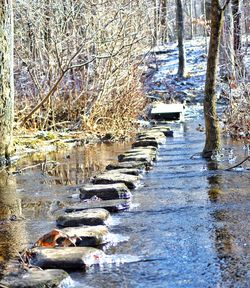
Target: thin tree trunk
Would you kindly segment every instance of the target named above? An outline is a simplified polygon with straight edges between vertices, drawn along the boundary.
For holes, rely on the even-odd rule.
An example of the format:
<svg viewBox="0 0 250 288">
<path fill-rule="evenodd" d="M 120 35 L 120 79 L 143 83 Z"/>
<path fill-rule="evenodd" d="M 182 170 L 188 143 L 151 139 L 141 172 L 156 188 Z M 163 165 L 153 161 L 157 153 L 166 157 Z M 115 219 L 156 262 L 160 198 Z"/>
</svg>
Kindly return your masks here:
<svg viewBox="0 0 250 288">
<path fill-rule="evenodd" d="M 183 5 L 182 0 L 176 0 L 176 17 L 177 29 L 178 39 L 179 59 L 178 72 L 178 76 L 182 78 L 185 76 L 186 60 L 185 50 L 184 41 L 184 24 L 183 9 Z"/>
<path fill-rule="evenodd" d="M 168 28 L 167 25 L 167 0 L 161 0 L 161 22 L 162 38 L 162 43 L 166 43 L 168 39 L 166 38 L 168 38 L 167 33 Z"/>
<path fill-rule="evenodd" d="M 194 33 L 193 17 L 193 0 L 190 0 L 190 39 L 193 39 Z"/>
<path fill-rule="evenodd" d="M 217 76 L 218 56 L 221 34 L 222 23 L 223 17 L 223 11 L 220 7 L 219 0 L 212 0 L 211 21 L 211 29 L 210 42 L 208 56 L 206 78 L 205 88 L 204 107 L 204 111 L 206 134 L 206 139 L 205 146 L 203 150 L 203 157 L 207 158 L 211 157 L 212 153 L 220 149 L 220 133 L 219 122 L 216 110 L 216 80 Z"/>
<path fill-rule="evenodd" d="M 239 73 L 239 76 L 242 76 L 244 69 L 243 59 L 242 54 L 242 42 L 241 38 L 242 34 L 241 23 L 241 0 L 230 0 L 232 1 L 232 5 L 233 23 L 234 45 L 235 61 L 236 67 Z"/>
<path fill-rule="evenodd" d="M 233 20 L 231 6 L 229 4 L 225 10 L 224 22 L 221 35 L 220 56 L 220 73 L 221 77 L 227 81 L 234 80 L 235 80 L 235 63 L 233 41 L 234 43 L 233 30 Z"/>
<path fill-rule="evenodd" d="M 8 161 L 11 153 L 12 147 L 12 134 L 13 126 L 14 104 L 13 65 L 13 19 L 12 0 L 0 0 L 0 72 L 1 70 L 0 77 L 0 165 L 6 164 Z"/>
</svg>

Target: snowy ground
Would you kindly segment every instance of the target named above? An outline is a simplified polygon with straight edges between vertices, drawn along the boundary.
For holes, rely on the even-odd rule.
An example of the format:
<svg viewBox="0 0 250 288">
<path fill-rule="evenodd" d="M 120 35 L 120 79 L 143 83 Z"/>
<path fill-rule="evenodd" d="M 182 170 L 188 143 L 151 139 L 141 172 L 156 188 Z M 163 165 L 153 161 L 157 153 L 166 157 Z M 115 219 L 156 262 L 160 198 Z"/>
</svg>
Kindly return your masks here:
<svg viewBox="0 0 250 288">
<path fill-rule="evenodd" d="M 177 75 L 178 63 L 178 50 L 177 43 L 172 43 L 168 45 L 158 47 L 154 49 L 155 55 L 154 57 L 153 55 L 149 64 L 149 68 L 158 70 L 153 75 L 150 82 L 147 86 L 147 92 L 150 98 L 169 101 L 171 102 L 178 101 L 183 102 L 184 100 L 188 103 L 194 103 L 201 102 L 203 97 L 204 91 L 205 76 L 207 55 L 207 45 L 204 38 L 197 38 L 193 40 L 186 41 L 186 51 L 187 67 L 186 65 L 187 78 L 182 80 L 178 79 Z"/>
</svg>

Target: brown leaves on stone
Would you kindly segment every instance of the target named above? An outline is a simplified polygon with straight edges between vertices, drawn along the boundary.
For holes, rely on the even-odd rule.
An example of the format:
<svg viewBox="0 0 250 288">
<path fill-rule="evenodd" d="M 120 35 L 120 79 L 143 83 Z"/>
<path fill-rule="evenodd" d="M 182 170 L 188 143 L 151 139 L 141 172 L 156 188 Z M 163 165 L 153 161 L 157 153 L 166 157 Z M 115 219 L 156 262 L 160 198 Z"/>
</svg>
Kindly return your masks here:
<svg viewBox="0 0 250 288">
<path fill-rule="evenodd" d="M 76 242 L 77 240 L 81 240 L 82 239 L 76 236 L 76 235 L 71 237 L 59 230 L 55 229 L 44 235 L 35 242 L 34 246 L 37 247 L 63 247 L 76 246 Z"/>
</svg>

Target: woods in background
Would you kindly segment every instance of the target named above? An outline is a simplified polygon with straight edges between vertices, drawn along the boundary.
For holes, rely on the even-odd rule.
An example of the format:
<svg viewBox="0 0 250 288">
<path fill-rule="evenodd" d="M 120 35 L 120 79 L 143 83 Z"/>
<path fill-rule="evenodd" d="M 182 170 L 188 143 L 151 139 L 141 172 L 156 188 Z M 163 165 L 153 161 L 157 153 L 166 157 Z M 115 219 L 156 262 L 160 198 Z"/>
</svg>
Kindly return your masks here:
<svg viewBox="0 0 250 288">
<path fill-rule="evenodd" d="M 14 43 L 15 109 L 15 127 L 39 130 L 73 130 L 90 131 L 104 136 L 108 133 L 121 137 L 132 131 L 134 121 L 142 113 L 146 101 L 142 91 L 142 76 L 147 59 L 153 46 L 179 40 L 180 57 L 179 76 L 185 77 L 185 40 L 202 35 L 206 44 L 211 31 L 211 1 L 185 0 L 98 0 L 94 1 L 50 0 L 22 0 L 16 1 L 14 7 L 15 39 Z M 249 86 L 243 58 L 247 51 L 250 22 L 249 16 L 250 5 L 248 0 L 230 0 L 226 11 L 226 20 L 222 28 L 220 62 L 221 78 L 229 88 L 222 91 L 227 95 L 229 106 L 225 120 L 225 129 L 237 137 L 243 126 L 246 131 L 250 130 L 247 112 L 249 105 Z M 12 2 L 2 0 L 0 10 L 0 26 L 1 48 L 0 52 L 4 55 L 0 64 L 5 73 L 1 74 L 0 112 L 2 116 L 0 120 L 1 147 L 0 156 L 7 158 L 10 149 L 13 113 L 12 47 L 13 35 L 11 26 Z M 228 1 L 218 1 L 222 4 Z"/>
</svg>

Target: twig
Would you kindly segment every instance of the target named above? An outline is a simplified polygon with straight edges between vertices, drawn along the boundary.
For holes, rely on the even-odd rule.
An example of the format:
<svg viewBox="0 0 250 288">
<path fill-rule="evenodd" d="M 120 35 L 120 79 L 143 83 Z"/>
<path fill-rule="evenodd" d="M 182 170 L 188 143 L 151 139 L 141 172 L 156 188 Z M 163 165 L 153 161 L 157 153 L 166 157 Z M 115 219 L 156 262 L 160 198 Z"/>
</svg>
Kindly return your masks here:
<svg viewBox="0 0 250 288">
<path fill-rule="evenodd" d="M 194 159 L 195 156 L 201 156 L 202 154 L 203 153 L 199 152 L 194 154 L 190 157 L 190 159 Z"/>
<path fill-rule="evenodd" d="M 225 170 L 225 171 L 229 171 L 239 166 L 245 162 L 250 159 L 250 156 L 247 156 L 244 160 L 237 164 L 233 166 L 226 169 Z"/>
</svg>

